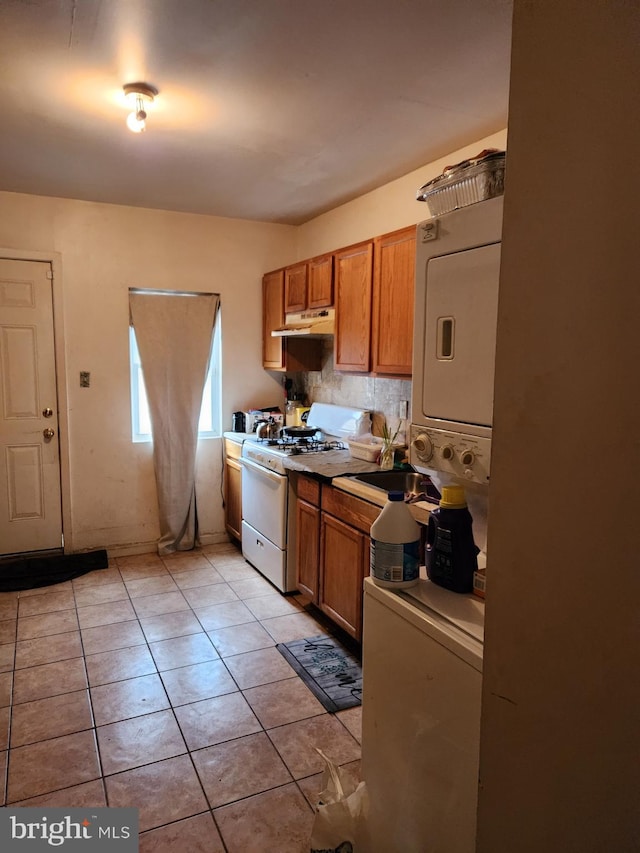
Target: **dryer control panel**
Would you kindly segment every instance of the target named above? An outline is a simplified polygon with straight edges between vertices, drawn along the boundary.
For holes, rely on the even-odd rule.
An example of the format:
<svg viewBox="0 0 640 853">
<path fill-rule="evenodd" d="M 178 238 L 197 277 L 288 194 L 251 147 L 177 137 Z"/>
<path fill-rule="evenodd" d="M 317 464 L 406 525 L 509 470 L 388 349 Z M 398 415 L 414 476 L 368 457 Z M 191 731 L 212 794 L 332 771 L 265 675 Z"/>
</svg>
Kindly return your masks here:
<svg viewBox="0 0 640 853">
<path fill-rule="evenodd" d="M 491 438 L 477 436 L 412 424 L 410 434 L 410 462 L 414 467 L 427 469 L 452 475 L 461 480 L 485 485 L 489 483 L 490 471 Z"/>
</svg>

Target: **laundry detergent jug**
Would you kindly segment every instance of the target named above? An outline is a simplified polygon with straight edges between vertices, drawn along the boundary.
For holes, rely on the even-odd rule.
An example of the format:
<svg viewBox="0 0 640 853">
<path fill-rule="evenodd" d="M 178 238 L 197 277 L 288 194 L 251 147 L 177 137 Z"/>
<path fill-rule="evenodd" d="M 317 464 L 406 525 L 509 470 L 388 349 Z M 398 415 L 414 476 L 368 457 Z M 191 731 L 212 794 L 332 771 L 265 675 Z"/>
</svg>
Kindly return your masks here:
<svg viewBox="0 0 640 853">
<path fill-rule="evenodd" d="M 425 560 L 427 575 L 432 582 L 458 593 L 470 593 L 473 589 L 473 575 L 477 568 L 477 555 L 480 549 L 475 545 L 472 529 L 472 518 L 467 506 L 464 489 L 461 485 L 442 486 L 442 495 L 439 507 L 432 511 L 429 518 L 425 551 Z"/>
</svg>

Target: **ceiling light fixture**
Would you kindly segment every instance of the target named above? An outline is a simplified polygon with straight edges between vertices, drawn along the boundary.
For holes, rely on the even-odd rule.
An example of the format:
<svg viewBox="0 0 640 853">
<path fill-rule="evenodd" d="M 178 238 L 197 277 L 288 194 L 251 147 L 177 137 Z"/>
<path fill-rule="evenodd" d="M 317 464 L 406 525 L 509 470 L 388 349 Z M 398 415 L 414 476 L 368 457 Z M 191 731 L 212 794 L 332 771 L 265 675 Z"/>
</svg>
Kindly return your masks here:
<svg viewBox="0 0 640 853">
<path fill-rule="evenodd" d="M 156 88 L 148 84 L 139 82 L 125 85 L 123 88 L 128 101 L 134 106 L 134 110 L 128 115 L 126 122 L 129 129 L 135 133 L 139 133 L 145 130 L 147 115 L 147 105 L 153 102 L 154 98 L 159 92 Z"/>
</svg>

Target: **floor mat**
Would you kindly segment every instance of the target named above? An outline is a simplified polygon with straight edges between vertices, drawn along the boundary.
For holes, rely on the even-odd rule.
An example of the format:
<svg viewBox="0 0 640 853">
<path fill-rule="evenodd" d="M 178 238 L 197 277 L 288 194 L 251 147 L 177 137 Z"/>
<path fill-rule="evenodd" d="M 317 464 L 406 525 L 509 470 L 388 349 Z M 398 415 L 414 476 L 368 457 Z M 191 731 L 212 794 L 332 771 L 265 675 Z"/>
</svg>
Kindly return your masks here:
<svg viewBox="0 0 640 853">
<path fill-rule="evenodd" d="M 61 554 L 49 556 L 17 558 L 4 561 L 0 561 L 0 592 L 16 591 L 52 585 L 80 576 L 96 569 L 103 569 L 108 567 L 107 550 L 103 549 L 80 554 Z"/>
<path fill-rule="evenodd" d="M 362 684 L 362 671 L 359 661 L 334 638 L 326 635 L 320 635 L 310 638 L 296 640 L 276 645 L 276 647 L 323 705 L 328 712 L 335 712 L 361 704 Z"/>
</svg>

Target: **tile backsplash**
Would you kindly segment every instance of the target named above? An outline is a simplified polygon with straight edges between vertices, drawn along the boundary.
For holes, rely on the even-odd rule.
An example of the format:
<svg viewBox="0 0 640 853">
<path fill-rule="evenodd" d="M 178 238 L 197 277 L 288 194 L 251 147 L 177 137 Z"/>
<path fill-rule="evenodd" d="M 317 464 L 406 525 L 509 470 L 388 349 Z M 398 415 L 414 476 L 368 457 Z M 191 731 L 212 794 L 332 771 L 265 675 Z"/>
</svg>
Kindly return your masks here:
<svg viewBox="0 0 640 853">
<path fill-rule="evenodd" d="M 295 375 L 295 386 L 306 394 L 308 403 L 321 402 L 367 409 L 372 413 L 373 431 L 374 435 L 381 435 L 385 419 L 390 432 L 395 431 L 403 405 L 407 405 L 407 417 L 398 436 L 399 443 L 407 440 L 403 434 L 410 420 L 411 380 L 407 380 L 341 373 L 334 371 L 333 350 L 333 339 L 327 339 L 324 344 L 322 370 Z"/>
</svg>

